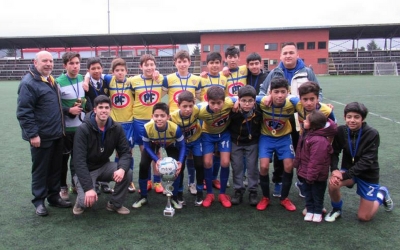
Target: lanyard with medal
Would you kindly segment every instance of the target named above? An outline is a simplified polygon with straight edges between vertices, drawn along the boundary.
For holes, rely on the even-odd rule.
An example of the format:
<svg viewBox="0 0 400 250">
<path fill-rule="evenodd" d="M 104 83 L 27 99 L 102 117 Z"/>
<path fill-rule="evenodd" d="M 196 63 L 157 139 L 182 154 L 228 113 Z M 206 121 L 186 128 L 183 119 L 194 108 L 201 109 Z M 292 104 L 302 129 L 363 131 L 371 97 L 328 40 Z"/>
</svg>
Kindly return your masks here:
<svg viewBox="0 0 400 250">
<path fill-rule="evenodd" d="M 250 80 L 250 85 L 256 89 L 259 77 L 261 73 L 259 74 L 258 74 L 255 80 L 254 86 L 253 83 L 253 78 L 251 75 Z"/>
<path fill-rule="evenodd" d="M 350 135 L 351 132 L 349 128 L 347 126 L 348 137 L 348 141 L 350 153 L 352 157 L 352 164 L 354 164 L 354 159 L 356 155 L 358 148 L 362 132 L 362 127 L 360 128 L 357 139 L 355 142 L 355 146 L 353 150 L 352 143 Z"/>
<path fill-rule="evenodd" d="M 279 121 L 275 121 L 275 108 L 273 104 L 272 107 L 272 129 L 271 133 L 274 135 L 276 134 L 276 130 L 278 125 L 279 124 L 282 113 L 283 107 L 280 108 L 280 114 L 278 120 Z"/>
<path fill-rule="evenodd" d="M 187 138 L 186 136 L 187 132 L 186 134 L 186 128 L 188 128 L 190 125 L 190 117 L 186 117 L 186 118 L 182 116 L 180 111 L 179 110 L 179 115 L 182 122 L 182 129 L 184 132 L 186 143 L 188 143 L 189 138 L 191 134 L 189 132 L 189 136 Z M 186 127 L 185 125 L 185 120 L 188 120 L 188 124 Z"/>
<path fill-rule="evenodd" d="M 160 135 L 160 131 L 157 128 L 155 124 L 154 125 L 156 130 L 158 134 L 158 139 L 161 150 L 162 159 L 163 158 L 167 156 L 166 151 L 166 146 L 167 142 L 166 141 L 166 136 L 168 127 L 168 123 L 166 126 L 164 133 L 164 138 L 162 143 L 161 140 L 162 139 Z M 158 153 L 156 152 L 155 152 L 156 154 Z"/>
<path fill-rule="evenodd" d="M 249 136 L 248 134 L 248 139 L 250 140 L 252 139 L 251 130 L 251 118 L 252 114 L 249 114 L 249 112 L 244 115 L 244 118 L 245 116 L 246 125 L 248 132 Z M 250 121 L 249 119 L 250 117 Z"/>
<path fill-rule="evenodd" d="M 178 72 L 176 74 L 180 81 L 181 89 L 186 91 L 187 90 L 188 82 L 188 81 L 191 76 L 191 74 L 189 73 L 186 78 L 185 89 L 183 86 L 182 79 Z"/>
<path fill-rule="evenodd" d="M 75 88 L 73 83 L 72 82 L 71 78 L 66 74 L 67 79 L 69 80 L 70 84 L 72 87 L 75 93 L 77 98 L 76 102 L 79 103 L 83 102 L 82 101 L 79 95 L 79 86 L 78 77 L 76 78 L 76 82 L 77 88 Z"/>
<path fill-rule="evenodd" d="M 151 102 L 153 83 L 153 78 L 151 81 L 150 91 L 149 92 L 147 87 L 146 80 L 146 79 L 142 74 L 141 77 L 143 79 L 145 88 L 145 92 L 146 92 L 145 96 L 146 100 L 146 104 L 150 104 Z"/>
<path fill-rule="evenodd" d="M 102 133 L 101 136 L 101 141 L 100 152 L 103 153 L 104 151 L 104 144 L 106 131 L 106 127 L 105 125 L 104 130 L 100 130 L 100 129 L 98 130 Z"/>
<path fill-rule="evenodd" d="M 220 85 L 220 74 L 218 74 L 218 78 L 216 79 L 218 79 L 218 83 L 217 84 L 213 84 L 212 79 L 210 78 L 215 78 L 217 77 L 211 76 L 208 72 L 207 75 L 208 73 L 208 78 L 210 82 L 210 85 L 213 86 L 215 85 L 218 86 Z"/>
<path fill-rule="evenodd" d="M 118 79 L 115 79 L 116 85 L 117 94 L 119 103 L 120 103 L 121 106 L 123 103 L 122 97 L 125 90 L 125 85 L 126 79 L 125 77 L 123 84 L 121 93 L 120 94 L 118 84 L 121 83 L 116 80 Z"/>
<path fill-rule="evenodd" d="M 232 72 L 231 74 L 230 72 L 230 76 L 231 78 L 233 83 L 233 87 L 236 87 L 239 77 L 239 69 L 237 69 L 236 74 L 236 78 L 233 78 Z M 232 94 L 237 95 L 238 95 L 238 91 L 237 90 Z"/>
</svg>

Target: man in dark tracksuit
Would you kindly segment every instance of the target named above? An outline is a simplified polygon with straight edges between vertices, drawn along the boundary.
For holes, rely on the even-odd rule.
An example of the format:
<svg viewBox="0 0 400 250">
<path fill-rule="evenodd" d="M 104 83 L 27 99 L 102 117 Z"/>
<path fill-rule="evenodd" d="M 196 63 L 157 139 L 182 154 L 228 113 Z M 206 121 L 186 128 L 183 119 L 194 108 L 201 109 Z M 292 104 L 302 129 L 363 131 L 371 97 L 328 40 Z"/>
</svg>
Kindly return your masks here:
<svg viewBox="0 0 400 250">
<path fill-rule="evenodd" d="M 60 190 L 60 182 L 64 127 L 64 123 L 59 89 L 51 74 L 53 67 L 53 59 L 51 54 L 46 51 L 42 51 L 37 54 L 33 65 L 30 66 L 30 71 L 21 81 L 18 90 L 18 95 L 17 118 L 21 126 L 23 139 L 30 142 L 32 159 L 32 193 L 34 197 L 32 202 L 36 208 L 36 214 L 40 216 L 47 216 L 48 212 L 43 201 L 47 198 L 49 205 L 57 207 L 70 207 L 71 203 L 62 200 L 59 194 Z"/>
</svg>

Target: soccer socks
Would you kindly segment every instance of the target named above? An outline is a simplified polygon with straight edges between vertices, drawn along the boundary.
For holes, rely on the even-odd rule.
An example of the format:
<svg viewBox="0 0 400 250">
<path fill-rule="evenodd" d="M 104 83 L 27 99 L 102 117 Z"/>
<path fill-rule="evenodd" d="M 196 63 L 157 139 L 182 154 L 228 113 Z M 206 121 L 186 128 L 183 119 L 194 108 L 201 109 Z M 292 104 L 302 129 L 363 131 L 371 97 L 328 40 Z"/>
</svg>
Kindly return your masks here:
<svg viewBox="0 0 400 250">
<path fill-rule="evenodd" d="M 283 173 L 282 180 L 282 187 L 281 196 L 280 200 L 283 200 L 288 197 L 289 192 L 292 184 L 293 172 L 289 173 L 288 173 L 284 171 Z"/>
<path fill-rule="evenodd" d="M 174 189 L 172 192 L 173 196 L 175 196 L 176 197 L 178 193 L 178 192 L 182 192 L 182 190 L 179 190 L 179 186 L 181 182 L 181 179 L 179 175 L 174 181 L 172 185 Z"/>
<path fill-rule="evenodd" d="M 335 202 L 331 201 L 331 204 L 334 210 L 342 210 L 343 201 L 341 199 L 339 202 Z"/>
<path fill-rule="evenodd" d="M 384 198 L 386 194 L 387 193 L 383 190 L 379 190 L 377 194 L 377 200 L 380 206 L 381 204 L 382 206 L 384 199 Z"/>
<path fill-rule="evenodd" d="M 195 182 L 195 173 L 194 160 L 192 159 L 186 159 L 186 165 L 188 172 L 188 176 L 189 184 Z"/>
<path fill-rule="evenodd" d="M 269 180 L 269 176 L 268 174 L 264 176 L 260 174 L 259 179 L 260 177 L 260 186 L 264 197 L 269 198 L 270 198 L 270 194 L 269 185 L 270 184 Z"/>
<path fill-rule="evenodd" d="M 213 155 L 213 168 L 212 166 L 213 175 L 212 173 L 213 180 L 216 180 L 218 178 L 218 174 L 220 169 L 220 157 L 218 156 Z"/>
<path fill-rule="evenodd" d="M 139 179 L 139 184 L 141 197 L 147 197 L 148 190 L 147 189 L 147 181 L 149 180 L 145 179 Z"/>
<path fill-rule="evenodd" d="M 132 156 L 130 164 L 130 168 L 133 172 L 134 166 L 134 159 Z"/>
<path fill-rule="evenodd" d="M 220 186 L 221 184 L 220 190 L 220 194 L 225 194 L 227 183 L 229 176 L 229 167 L 221 167 L 220 176 Z"/>
<path fill-rule="evenodd" d="M 204 175 L 206 183 L 207 190 L 207 194 L 213 194 L 212 180 L 212 176 L 213 170 L 212 168 L 204 168 Z"/>
</svg>

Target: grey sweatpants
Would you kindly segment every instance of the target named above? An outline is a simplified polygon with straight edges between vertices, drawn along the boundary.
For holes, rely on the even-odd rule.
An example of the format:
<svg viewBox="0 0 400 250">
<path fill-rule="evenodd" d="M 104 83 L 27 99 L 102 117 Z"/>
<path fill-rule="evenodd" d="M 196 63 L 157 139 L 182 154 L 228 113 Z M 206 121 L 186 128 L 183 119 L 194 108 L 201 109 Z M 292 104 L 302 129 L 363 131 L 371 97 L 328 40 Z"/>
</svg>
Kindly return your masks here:
<svg viewBox="0 0 400 250">
<path fill-rule="evenodd" d="M 258 161 L 258 144 L 256 144 L 245 146 L 239 146 L 231 142 L 231 150 L 230 159 L 231 163 L 234 188 L 236 190 L 242 189 L 243 190 L 245 189 L 243 185 L 243 167 L 244 157 L 246 161 L 248 183 L 248 187 L 249 191 L 257 191 L 258 185 L 259 176 Z"/>
</svg>

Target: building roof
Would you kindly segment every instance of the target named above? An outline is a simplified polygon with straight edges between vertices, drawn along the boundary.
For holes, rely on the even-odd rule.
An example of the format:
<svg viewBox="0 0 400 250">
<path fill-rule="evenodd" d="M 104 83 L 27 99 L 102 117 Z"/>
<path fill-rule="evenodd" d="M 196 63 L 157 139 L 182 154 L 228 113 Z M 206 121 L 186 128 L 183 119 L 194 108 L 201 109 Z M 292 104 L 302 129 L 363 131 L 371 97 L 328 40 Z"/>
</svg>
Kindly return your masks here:
<svg viewBox="0 0 400 250">
<path fill-rule="evenodd" d="M 0 49 L 6 49 L 39 48 L 62 47 L 68 48 L 75 47 L 119 46 L 132 45 L 152 45 L 175 44 L 193 44 L 200 43 L 201 34 L 214 33 L 239 32 L 281 31 L 312 29 L 329 29 L 329 40 L 345 40 L 389 38 L 400 37 L 400 23 L 393 24 L 361 25 L 333 26 L 294 27 L 261 29 L 220 30 L 187 31 L 173 32 L 141 33 L 115 34 L 81 35 L 59 36 L 23 37 L 12 37 L 0 38 Z"/>
</svg>

